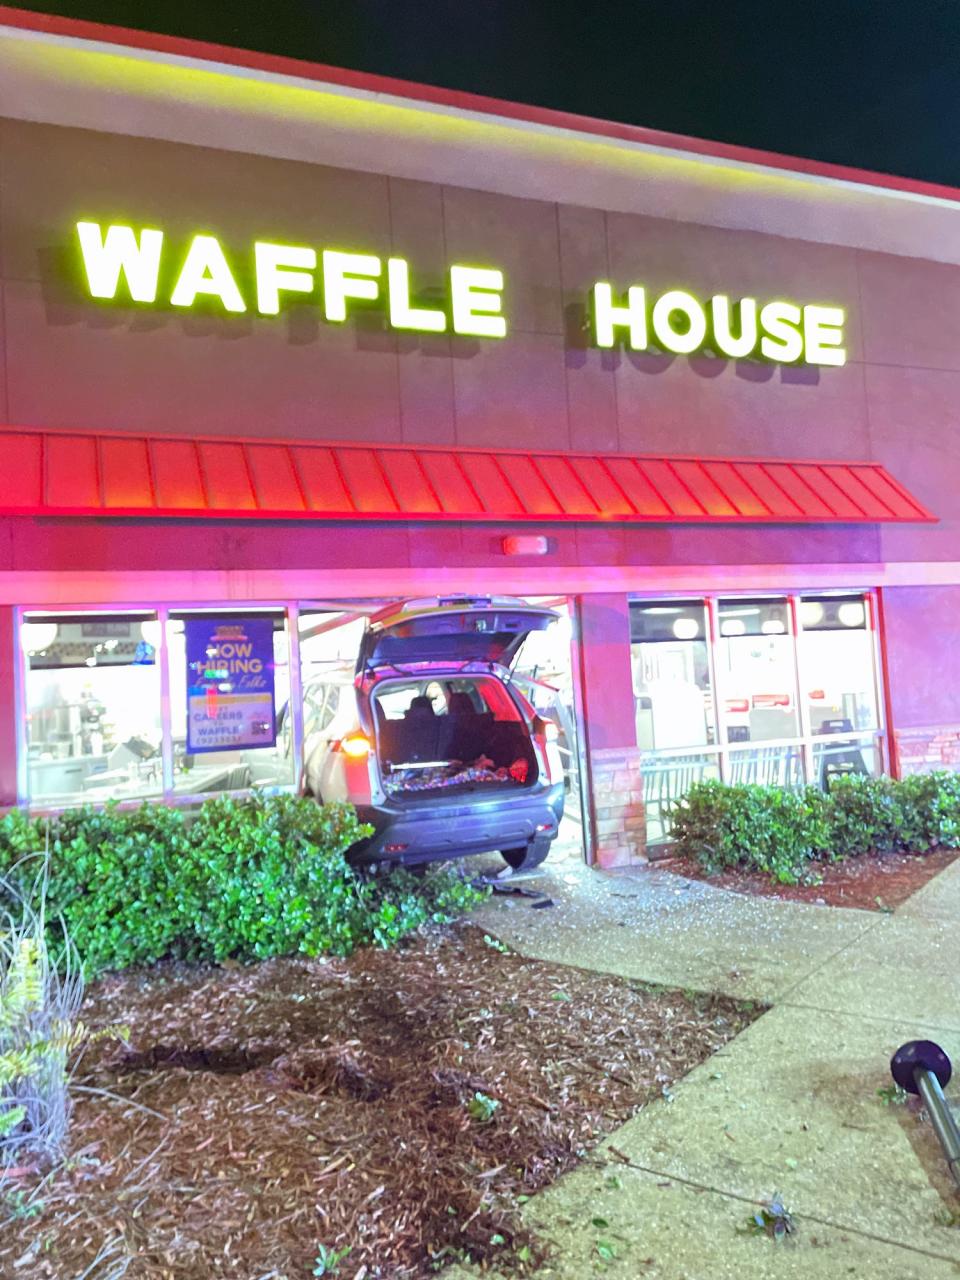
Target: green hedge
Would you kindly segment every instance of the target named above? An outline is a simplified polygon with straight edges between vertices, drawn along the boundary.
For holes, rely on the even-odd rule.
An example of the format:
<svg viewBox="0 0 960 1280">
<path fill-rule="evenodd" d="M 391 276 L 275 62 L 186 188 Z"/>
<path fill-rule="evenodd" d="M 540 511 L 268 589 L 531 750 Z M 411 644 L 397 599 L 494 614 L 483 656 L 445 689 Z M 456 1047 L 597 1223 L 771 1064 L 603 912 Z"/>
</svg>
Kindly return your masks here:
<svg viewBox="0 0 960 1280">
<path fill-rule="evenodd" d="M 280 795 L 245 799 L 213 798 L 191 814 L 153 802 L 134 810 L 79 808 L 47 820 L 12 811 L 0 819 L 0 874 L 22 893 L 35 894 L 42 859 L 29 856 L 48 848 L 47 918 L 61 917 L 89 975 L 173 956 L 195 961 L 252 960 L 296 953 L 345 955 L 364 943 L 388 946 L 426 921 L 446 922 L 485 897 L 457 873 L 440 869 L 420 878 L 400 871 L 367 880 L 357 875 L 345 861 L 345 851 L 371 831 L 360 824 L 352 807 Z"/>
<path fill-rule="evenodd" d="M 872 853 L 924 853 L 936 847 L 960 848 L 960 773 L 937 773 L 900 779 L 852 776 L 835 780 L 828 793 L 811 786 L 792 791 L 762 786 L 728 786 L 714 780 L 695 784 L 673 812 L 672 836 L 679 852 L 693 857 L 710 873 L 734 866 L 763 871 L 782 883 L 796 883 L 817 877 L 812 863 Z"/>
</svg>

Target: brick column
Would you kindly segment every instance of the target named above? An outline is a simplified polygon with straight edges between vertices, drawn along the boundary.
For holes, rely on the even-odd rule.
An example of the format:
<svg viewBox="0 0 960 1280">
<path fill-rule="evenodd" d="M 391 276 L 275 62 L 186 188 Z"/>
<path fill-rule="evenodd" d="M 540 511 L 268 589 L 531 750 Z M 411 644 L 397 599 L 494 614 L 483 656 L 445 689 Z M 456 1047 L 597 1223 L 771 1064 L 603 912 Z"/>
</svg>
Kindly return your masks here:
<svg viewBox="0 0 960 1280">
<path fill-rule="evenodd" d="M 17 796 L 17 730 L 15 714 L 15 674 L 18 657 L 18 637 L 15 632 L 13 607 L 0 605 L 0 810 L 16 805 Z"/>
<path fill-rule="evenodd" d="M 635 714 L 630 656 L 630 634 L 627 596 L 613 593 L 583 596 L 579 606 L 585 737 L 591 777 L 593 824 L 597 864 L 606 868 L 634 864 L 644 859 L 645 827 L 639 752 L 636 740 Z"/>
<path fill-rule="evenodd" d="M 960 724 L 915 728 L 895 729 L 893 733 L 901 775 L 906 775 L 939 771 L 960 771 Z"/>
</svg>

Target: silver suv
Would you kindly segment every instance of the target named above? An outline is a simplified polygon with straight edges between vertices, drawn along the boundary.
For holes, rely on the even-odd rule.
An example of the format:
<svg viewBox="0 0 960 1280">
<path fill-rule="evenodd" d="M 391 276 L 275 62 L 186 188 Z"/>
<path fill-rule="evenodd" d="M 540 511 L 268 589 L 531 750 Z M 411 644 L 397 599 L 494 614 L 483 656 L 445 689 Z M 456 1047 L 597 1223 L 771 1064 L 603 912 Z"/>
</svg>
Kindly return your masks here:
<svg viewBox="0 0 960 1280">
<path fill-rule="evenodd" d="M 304 692 L 304 759 L 301 790 L 321 801 L 349 800 L 376 833 L 350 853 L 353 862 L 417 864 L 497 850 L 514 870 L 527 870 L 544 861 L 563 815 L 564 774 L 557 742 L 557 724 L 541 716 L 511 678 L 511 666 L 529 632 L 546 629 L 558 616 L 551 610 L 508 597 L 455 597 L 414 600 L 390 606 L 369 618 L 355 669 L 339 669 L 307 683 Z"/>
</svg>

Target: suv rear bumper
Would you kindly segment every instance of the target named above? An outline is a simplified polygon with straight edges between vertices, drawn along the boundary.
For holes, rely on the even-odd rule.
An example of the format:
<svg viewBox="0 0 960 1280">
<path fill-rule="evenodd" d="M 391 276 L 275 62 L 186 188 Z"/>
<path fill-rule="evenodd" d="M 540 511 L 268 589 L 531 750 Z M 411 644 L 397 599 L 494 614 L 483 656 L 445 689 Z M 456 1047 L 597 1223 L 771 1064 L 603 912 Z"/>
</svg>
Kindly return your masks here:
<svg viewBox="0 0 960 1280">
<path fill-rule="evenodd" d="M 391 805 L 358 808 L 358 816 L 375 827 L 375 834 L 347 856 L 356 864 L 387 860 L 411 863 L 454 858 L 528 845 L 536 840 L 549 842 L 556 838 L 564 806 L 564 786 L 562 782 L 526 796 L 514 794 L 493 796 L 486 800 L 467 799 L 461 804 L 448 804 L 440 808 Z"/>
</svg>

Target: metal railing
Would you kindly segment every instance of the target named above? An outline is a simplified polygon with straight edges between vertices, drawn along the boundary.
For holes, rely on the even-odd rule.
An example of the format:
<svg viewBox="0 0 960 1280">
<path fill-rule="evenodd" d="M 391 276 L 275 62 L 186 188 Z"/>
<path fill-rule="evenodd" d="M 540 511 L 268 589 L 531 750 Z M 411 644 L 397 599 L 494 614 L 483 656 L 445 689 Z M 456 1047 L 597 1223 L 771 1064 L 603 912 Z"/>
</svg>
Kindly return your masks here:
<svg viewBox="0 0 960 1280">
<path fill-rule="evenodd" d="M 853 732 L 840 739 L 833 735 L 801 739 L 772 741 L 747 747 L 735 746 L 679 749 L 649 755 L 641 761 L 648 844 L 669 841 L 672 822 L 672 812 L 694 784 L 711 779 L 721 780 L 732 785 L 746 784 L 776 786 L 792 790 L 811 783 L 826 788 L 834 776 L 846 774 L 874 774 L 881 771 L 881 730 Z"/>
</svg>

